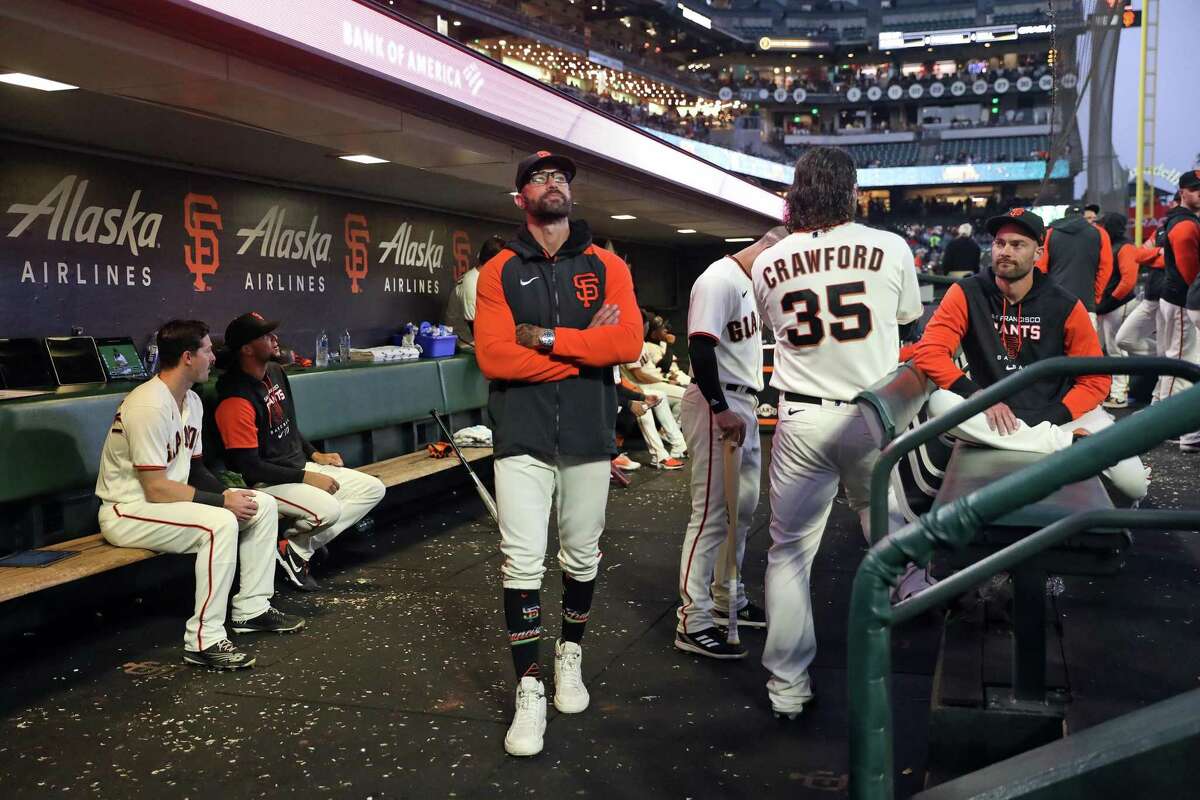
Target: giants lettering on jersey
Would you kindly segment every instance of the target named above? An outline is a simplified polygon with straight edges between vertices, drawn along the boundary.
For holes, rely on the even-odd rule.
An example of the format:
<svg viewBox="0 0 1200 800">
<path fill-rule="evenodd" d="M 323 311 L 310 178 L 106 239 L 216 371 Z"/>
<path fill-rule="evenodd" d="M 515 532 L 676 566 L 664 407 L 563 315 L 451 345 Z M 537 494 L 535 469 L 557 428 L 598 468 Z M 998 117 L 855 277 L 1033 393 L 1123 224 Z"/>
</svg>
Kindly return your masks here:
<svg viewBox="0 0 1200 800">
<path fill-rule="evenodd" d="M 1032 341 L 1038 341 L 1041 337 L 1041 317 L 1034 317 L 993 314 L 993 324 L 1000 336 L 1015 336 Z"/>
<path fill-rule="evenodd" d="M 168 463 L 172 463 L 184 445 L 189 450 L 193 450 L 197 440 L 198 434 L 197 428 L 190 426 L 185 426 L 182 436 L 178 430 L 175 434 L 174 446 L 168 441 L 166 459 Z"/>
<path fill-rule="evenodd" d="M 727 332 L 732 342 L 738 342 L 746 338 L 757 334 L 759 325 L 756 311 L 752 311 L 748 317 L 744 316 L 739 320 L 730 321 L 727 326 Z"/>
<path fill-rule="evenodd" d="M 833 271 L 835 267 L 841 270 L 862 270 L 878 272 L 883 264 L 884 254 L 883 250 L 877 247 L 869 248 L 863 245 L 842 245 L 817 248 L 792 253 L 790 264 L 785 259 L 779 258 L 763 269 L 763 280 L 769 288 L 773 288 L 780 282 L 793 278 L 813 273 Z"/>
<path fill-rule="evenodd" d="M 279 385 L 271 383 L 268 387 L 264 398 L 270 423 L 269 434 L 272 438 L 282 440 L 290 434 L 290 423 L 284 411 L 284 404 L 286 396 L 283 390 Z"/>
</svg>

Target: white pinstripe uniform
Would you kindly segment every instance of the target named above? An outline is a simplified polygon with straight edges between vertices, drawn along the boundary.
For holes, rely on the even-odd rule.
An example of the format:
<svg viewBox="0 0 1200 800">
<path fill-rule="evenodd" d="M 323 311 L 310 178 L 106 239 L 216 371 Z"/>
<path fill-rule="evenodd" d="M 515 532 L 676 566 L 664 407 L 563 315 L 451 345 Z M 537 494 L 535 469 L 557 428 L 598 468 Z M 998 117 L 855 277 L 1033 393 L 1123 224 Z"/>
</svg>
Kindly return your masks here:
<svg viewBox="0 0 1200 800">
<path fill-rule="evenodd" d="M 777 340 L 771 385 L 780 391 L 778 422 L 773 439 L 770 473 L 771 538 L 766 579 L 768 634 L 762 662 L 771 674 L 767 689 L 776 711 L 795 712 L 812 696 L 807 669 L 816 652 L 810 592 L 811 568 L 840 482 L 845 486 L 848 504 L 866 528 L 870 474 L 878 456 L 873 437 L 852 398 L 896 367 L 899 351 L 898 326 L 920 318 L 922 310 L 912 252 L 900 236 L 847 222 L 824 231 L 792 233 L 757 257 L 751 273 L 764 324 L 770 324 Z"/>
<path fill-rule="evenodd" d="M 745 441 L 738 450 L 739 474 L 737 561 L 741 564 L 748 532 L 759 499 L 761 450 L 756 413 L 756 395 L 763 387 L 763 352 L 758 310 L 750 278 L 734 258 L 725 257 L 710 265 L 696 281 L 691 290 L 688 321 L 688 337 L 705 336 L 715 340 L 718 373 L 728 407 L 744 420 L 747 430 Z M 723 610 L 730 609 L 726 571 L 727 522 L 721 433 L 709 404 L 693 380 L 683 395 L 681 414 L 682 427 L 691 457 L 691 486 L 692 512 L 682 548 L 679 585 L 681 604 L 677 612 L 679 632 L 695 633 L 714 626 L 712 615 L 714 603 Z M 745 608 L 748 602 L 743 585 L 739 582 L 735 611 Z"/>
<path fill-rule="evenodd" d="M 185 625 L 184 647 L 197 652 L 227 638 L 224 623 L 234 572 L 240 562 L 240 591 L 233 599 L 233 619 L 251 619 L 267 611 L 273 591 L 274 552 L 278 522 L 277 504 L 271 496 L 256 492 L 257 511 L 253 518 L 241 524 L 228 509 L 192 502 L 159 503 L 147 501 L 137 471 L 165 470 L 167 479 L 186 484 L 193 460 L 202 457 L 202 403 L 195 392 L 188 390 L 182 410 L 164 382 L 156 377 L 134 389 L 122 402 L 103 446 L 96 492 L 101 501 L 99 518 L 102 536 L 113 546 L 139 548 L 169 553 L 196 553 L 195 612 Z"/>
</svg>

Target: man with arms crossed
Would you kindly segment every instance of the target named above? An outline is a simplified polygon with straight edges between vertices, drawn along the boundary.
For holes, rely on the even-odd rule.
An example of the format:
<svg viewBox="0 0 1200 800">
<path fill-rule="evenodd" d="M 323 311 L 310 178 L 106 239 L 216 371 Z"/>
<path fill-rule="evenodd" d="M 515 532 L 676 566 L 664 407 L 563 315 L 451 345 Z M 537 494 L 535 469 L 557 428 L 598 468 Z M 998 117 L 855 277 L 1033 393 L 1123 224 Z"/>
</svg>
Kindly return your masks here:
<svg viewBox="0 0 1200 800">
<path fill-rule="evenodd" d="M 160 374 L 134 389 L 121 403 L 103 448 L 96 492 L 101 501 L 99 519 L 102 536 L 112 545 L 173 553 L 196 553 L 195 612 L 185 625 L 183 661 L 226 671 L 251 667 L 256 659 L 234 646 L 225 633 L 226 606 L 236 567 L 240 564 L 240 589 L 232 602 L 232 629 L 238 633 L 263 631 L 294 632 L 304 627 L 304 620 L 281 613 L 269 605 L 273 592 L 273 560 L 278 520 L 276 503 L 270 496 L 247 490 L 225 488 L 201 462 L 203 408 L 192 386 L 207 380 L 214 358 L 206 324 L 200 321 L 167 322 L 156 335 L 161 368 Z"/>
<path fill-rule="evenodd" d="M 741 626 L 765 628 L 765 610 L 749 601 L 739 580 L 738 595 L 731 606 L 726 572 L 727 522 L 723 450 L 730 441 L 739 446 L 739 485 L 736 557 L 740 569 L 746 540 L 759 497 L 761 452 L 756 413 L 756 393 L 762 390 L 762 335 L 749 267 L 763 250 L 779 241 L 787 232 L 782 226 L 769 232 L 753 245 L 713 263 L 697 279 L 691 291 L 688 321 L 689 353 L 693 380 L 684 393 L 682 404 L 683 429 L 692 458 L 691 488 L 692 514 L 684 536 L 680 568 L 680 604 L 675 644 L 677 649 L 718 659 L 741 659 L 747 654 L 742 646 L 728 644 L 716 624 L 729 624 L 729 610 L 732 606 Z"/>
<path fill-rule="evenodd" d="M 814 147 L 800 156 L 786 200 L 789 235 L 757 257 L 752 268 L 753 285 L 764 322 L 772 326 L 776 341 L 772 386 L 780 391 L 778 421 L 773 439 L 770 471 L 771 539 L 766 577 L 768 633 L 762 661 L 771 676 L 766 686 L 775 714 L 794 718 L 813 697 L 807 670 L 816 653 L 810 592 L 810 571 L 840 482 L 845 486 L 847 499 L 866 531 L 870 475 L 879 453 L 867 423 L 853 401 L 856 395 L 895 369 L 899 353 L 899 326 L 919 319 L 922 310 L 912 252 L 900 236 L 853 223 L 857 202 L 856 171 L 850 155 L 838 148 Z"/>
</svg>

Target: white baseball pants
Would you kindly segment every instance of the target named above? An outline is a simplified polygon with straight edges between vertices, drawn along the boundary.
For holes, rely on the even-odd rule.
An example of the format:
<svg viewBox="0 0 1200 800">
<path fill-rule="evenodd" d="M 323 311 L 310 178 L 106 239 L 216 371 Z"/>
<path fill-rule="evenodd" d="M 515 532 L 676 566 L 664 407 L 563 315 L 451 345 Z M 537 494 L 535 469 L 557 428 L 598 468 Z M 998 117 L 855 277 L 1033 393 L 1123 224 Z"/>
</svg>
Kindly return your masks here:
<svg viewBox="0 0 1200 800">
<path fill-rule="evenodd" d="M 1114 424 L 1112 415 L 1098 406 L 1065 426 L 1057 426 L 1047 421 L 1031 427 L 1020 421 L 1018 431 L 1004 436 L 990 429 L 984 414 L 977 414 L 950 430 L 952 435 L 969 443 L 1006 450 L 1049 454 L 1069 447 L 1074 442 L 1073 431 L 1081 428 L 1093 434 Z M 1104 474 L 1118 490 L 1132 499 L 1139 500 L 1148 493 L 1148 477 L 1140 458 L 1134 456 L 1104 470 Z M 937 390 L 929 397 L 929 414 L 934 417 L 945 414 L 966 400 L 947 390 Z"/>
<path fill-rule="evenodd" d="M 766 576 L 767 635 L 762 664 L 771 674 L 766 686 L 773 704 L 786 709 L 811 697 L 808 668 L 817 653 L 810 590 L 811 569 L 840 483 L 844 485 L 849 508 L 859 515 L 863 531 L 867 532 L 870 476 L 879 452 L 862 414 L 853 403 L 826 401 L 821 405 L 792 402 L 781 398 L 770 463 L 771 539 Z M 889 491 L 889 531 L 897 530 L 904 523 Z"/>
<path fill-rule="evenodd" d="M 277 504 L 270 495 L 256 492 L 257 511 L 252 519 L 240 523 L 230 510 L 192 502 L 153 503 L 144 501 L 101 505 L 99 516 L 101 532 L 106 541 L 117 547 L 143 548 L 159 552 L 180 554 L 195 553 L 195 612 L 185 625 L 184 645 L 187 650 L 200 651 L 227 638 L 224 625 L 235 568 L 240 568 L 240 591 L 232 598 L 232 618 L 239 620 L 251 619 L 265 612 L 273 595 L 274 555 L 278 526 Z"/>
<path fill-rule="evenodd" d="M 682 399 L 685 391 L 684 387 L 671 383 L 662 382 L 649 384 L 638 384 L 643 393 L 662 396 L 670 408 L 671 413 L 677 422 L 680 420 Z"/>
<path fill-rule="evenodd" d="M 1114 310 L 1099 316 L 1099 338 L 1105 354 L 1110 357 L 1123 357 L 1129 355 L 1120 346 L 1118 342 L 1118 335 L 1121 328 L 1134 312 L 1135 301 L 1131 301 Z M 1128 399 L 1129 381 L 1129 375 L 1113 375 L 1110 391 L 1110 397 L 1117 400 L 1124 400 Z"/>
<path fill-rule="evenodd" d="M 694 633 L 714 626 L 712 615 L 714 605 L 726 610 L 730 608 L 727 565 L 728 523 L 724 485 L 724 443 L 710 407 L 697 386 L 691 384 L 685 393 L 682 403 L 682 421 L 691 459 L 691 490 L 692 512 L 683 540 L 679 584 L 681 604 L 677 611 L 678 631 Z M 740 574 L 747 536 L 759 499 L 761 464 L 761 445 L 753 395 L 726 391 L 725 396 L 730 409 L 739 415 L 747 425 L 746 440 L 736 452 L 739 460 L 738 523 L 736 534 L 736 556 Z M 734 609 L 740 610 L 748 604 L 743 583 L 739 578 Z"/>
<path fill-rule="evenodd" d="M 669 457 L 672 452 L 682 451 L 687 445 L 679 424 L 671 412 L 667 399 L 663 396 L 657 405 L 639 417 L 634 415 L 651 456 L 657 463 Z M 660 425 L 668 440 L 665 446 L 659 430 Z"/>
<path fill-rule="evenodd" d="M 530 455 L 519 455 L 495 459 L 494 472 L 501 538 L 503 587 L 507 589 L 540 589 L 545 569 L 549 521 L 552 504 L 557 508 L 559 548 L 558 559 L 563 572 L 582 583 L 596 578 L 600 557 L 599 540 L 604 527 L 610 475 L 609 458 L 560 457 L 546 460 Z"/>
<path fill-rule="evenodd" d="M 1131 310 L 1122 323 L 1116 335 L 1115 343 L 1118 349 L 1129 355 L 1162 355 L 1163 337 L 1157 336 L 1158 314 L 1159 300 L 1134 300 L 1125 306 Z"/>
<path fill-rule="evenodd" d="M 1164 300 L 1159 302 L 1159 331 L 1164 340 L 1164 356 L 1183 360 L 1193 363 L 1200 362 L 1200 336 L 1184 308 Z M 1191 382 L 1171 376 L 1162 376 L 1159 381 L 1158 392 L 1160 399 L 1165 399 L 1190 387 Z"/>
<path fill-rule="evenodd" d="M 354 469 L 318 464 L 309 461 L 303 469 L 328 475 L 339 483 L 338 490 L 334 495 L 305 483 L 297 483 L 255 487 L 277 499 L 280 515 L 287 518 L 285 533 L 290 543 L 306 561 L 311 559 L 316 550 L 330 542 L 342 532 L 354 525 L 381 501 L 387 491 L 380 479 Z"/>
</svg>

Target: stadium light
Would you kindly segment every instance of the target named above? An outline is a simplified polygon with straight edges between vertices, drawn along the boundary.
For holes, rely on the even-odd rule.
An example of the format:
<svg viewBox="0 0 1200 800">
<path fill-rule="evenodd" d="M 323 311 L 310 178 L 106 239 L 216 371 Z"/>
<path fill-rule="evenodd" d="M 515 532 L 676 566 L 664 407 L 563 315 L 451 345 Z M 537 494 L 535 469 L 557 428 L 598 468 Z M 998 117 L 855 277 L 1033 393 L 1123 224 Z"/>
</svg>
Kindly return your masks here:
<svg viewBox="0 0 1200 800">
<path fill-rule="evenodd" d="M 372 165 L 376 164 L 389 163 L 388 160 L 365 154 L 355 154 L 353 155 L 344 155 L 338 156 L 339 159 L 361 164 L 365 164 Z"/>
<path fill-rule="evenodd" d="M 51 92 L 78 89 L 77 86 L 59 82 L 23 73 L 0 74 L 0 82 L 18 86 Z"/>
</svg>

